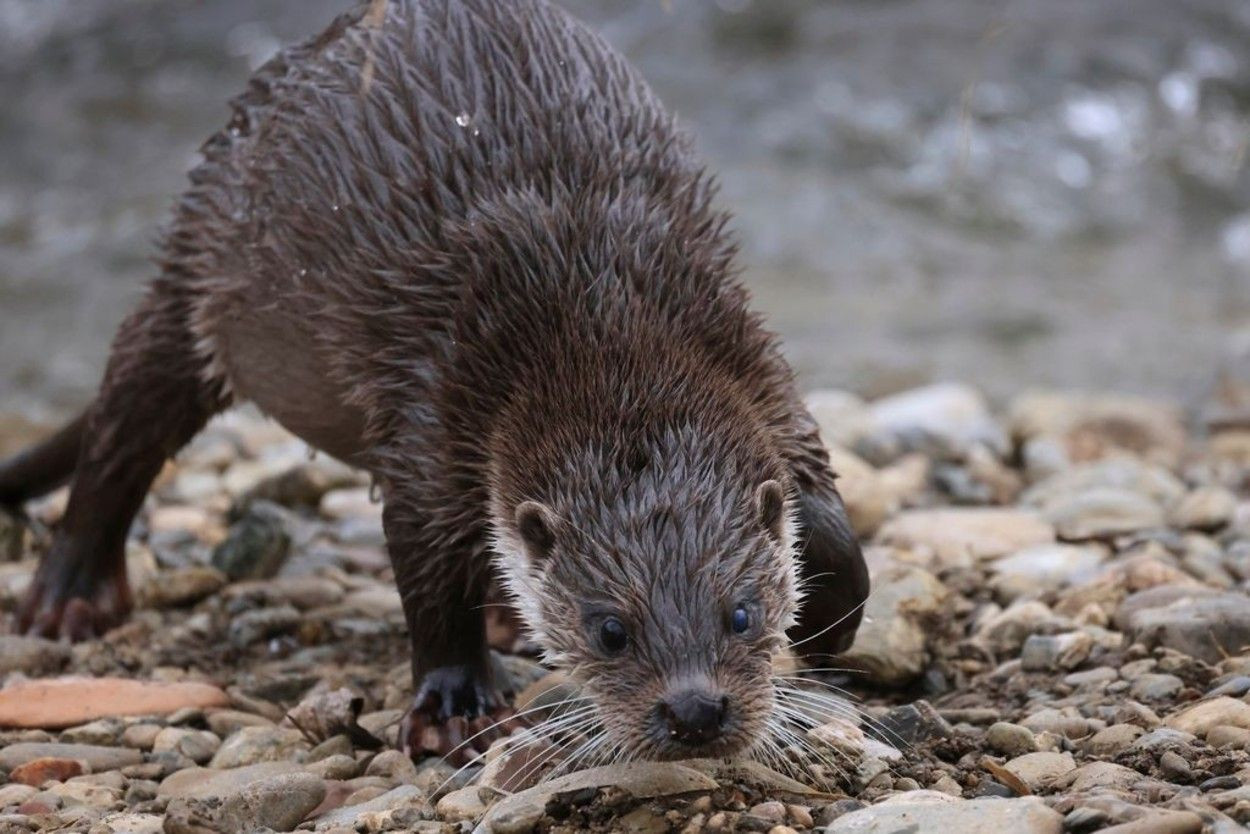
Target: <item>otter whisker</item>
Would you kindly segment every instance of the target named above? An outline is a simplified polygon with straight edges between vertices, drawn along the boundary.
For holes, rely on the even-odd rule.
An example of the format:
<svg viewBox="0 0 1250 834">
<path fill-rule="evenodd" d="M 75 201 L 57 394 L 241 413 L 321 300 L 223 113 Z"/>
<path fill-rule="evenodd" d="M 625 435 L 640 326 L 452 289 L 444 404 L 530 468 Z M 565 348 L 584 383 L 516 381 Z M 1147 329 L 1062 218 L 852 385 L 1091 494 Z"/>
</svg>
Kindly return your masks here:
<svg viewBox="0 0 1250 834">
<path fill-rule="evenodd" d="M 590 701 L 588 697 L 579 695 L 551 704 L 546 704 L 534 707 L 518 712 L 513 713 L 491 724 L 464 740 L 445 754 L 444 758 L 453 754 L 476 739 L 510 721 L 545 710 L 556 710 L 560 707 L 580 701 Z M 553 714 L 553 718 L 562 717 L 568 714 L 567 711 L 559 714 Z M 557 687 L 551 687 L 538 695 L 554 690 Z"/>
<path fill-rule="evenodd" d="M 853 715 L 862 718 L 865 724 L 882 737 L 901 750 L 909 748 L 910 744 L 877 718 L 850 701 L 833 699 L 814 692 L 803 690 L 788 684 L 783 684 L 777 688 L 787 697 L 801 701 L 809 706 L 839 715 Z M 809 681 L 825 686 L 846 697 L 853 697 L 833 685 L 818 681 Z M 791 679 L 777 678 L 778 682 Z"/>
<path fill-rule="evenodd" d="M 505 738 L 501 742 L 506 746 L 517 744 L 504 752 L 507 755 L 515 755 L 527 747 L 541 742 L 565 730 L 579 720 L 589 717 L 595 708 L 591 705 L 558 716 L 526 729 L 523 733 Z M 463 771 L 479 762 L 489 751 L 482 751 L 476 754 L 449 776 L 434 792 L 439 792 L 458 777 Z M 477 735 L 460 744 L 446 755 L 448 756 Z M 531 712 L 528 710 L 523 713 L 517 713 L 514 717 Z"/>
<path fill-rule="evenodd" d="M 811 641 L 819 637 L 838 626 L 848 618 L 852 616 L 866 605 L 870 601 L 877 591 L 877 589 L 873 589 L 865 598 L 837 619 L 819 631 L 790 645 L 791 650 Z"/>
<path fill-rule="evenodd" d="M 602 725 L 597 716 L 593 714 L 595 707 L 591 706 L 591 714 L 579 716 L 579 721 L 573 722 L 559 729 L 559 733 L 568 734 L 565 738 L 527 763 L 510 778 L 506 784 L 521 784 L 551 761 L 556 758 L 572 744 L 586 737 L 594 739 L 601 735 Z M 557 734 L 551 732 L 535 742 L 548 741 Z M 539 783 L 551 777 L 559 768 L 559 766 L 540 779 Z"/>
<path fill-rule="evenodd" d="M 812 709 L 824 715 L 830 715 L 841 718 L 855 718 L 860 719 L 878 733 L 887 734 L 892 732 L 873 716 L 853 704 L 812 693 L 791 689 L 785 693 L 784 697 L 797 704 Z"/>
<path fill-rule="evenodd" d="M 779 730 L 790 739 L 793 744 L 809 754 L 815 757 L 845 778 L 845 774 L 837 763 L 829 758 L 806 737 L 806 733 L 800 735 L 784 725 L 780 725 Z M 778 712 L 791 719 L 792 723 L 797 723 L 793 719 L 805 717 L 788 707 L 781 707 Z M 850 764 L 850 758 L 845 752 L 831 746 L 825 745 L 833 752 L 843 756 Z"/>
</svg>

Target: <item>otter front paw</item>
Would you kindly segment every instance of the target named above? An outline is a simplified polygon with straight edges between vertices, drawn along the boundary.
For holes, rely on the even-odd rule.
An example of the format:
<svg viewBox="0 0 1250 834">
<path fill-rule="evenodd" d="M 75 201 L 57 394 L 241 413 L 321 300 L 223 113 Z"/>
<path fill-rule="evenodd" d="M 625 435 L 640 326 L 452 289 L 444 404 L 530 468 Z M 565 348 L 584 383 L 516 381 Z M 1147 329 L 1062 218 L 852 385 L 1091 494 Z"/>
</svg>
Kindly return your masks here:
<svg viewBox="0 0 1250 834">
<path fill-rule="evenodd" d="M 434 669 L 422 678 L 411 706 L 400 725 L 399 746 L 409 758 L 418 759 L 426 755 L 437 755 L 458 766 L 468 763 L 498 738 L 508 735 L 522 724 L 504 698 L 479 672 L 464 666 L 451 666 Z"/>
</svg>

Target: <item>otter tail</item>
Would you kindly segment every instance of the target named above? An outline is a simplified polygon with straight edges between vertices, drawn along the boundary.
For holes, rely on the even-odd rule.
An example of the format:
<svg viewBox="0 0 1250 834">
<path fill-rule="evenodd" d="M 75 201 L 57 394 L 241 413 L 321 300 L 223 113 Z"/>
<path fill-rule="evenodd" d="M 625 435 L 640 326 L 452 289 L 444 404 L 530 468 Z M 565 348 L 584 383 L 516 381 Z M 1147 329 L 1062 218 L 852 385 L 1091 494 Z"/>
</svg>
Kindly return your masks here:
<svg viewBox="0 0 1250 834">
<path fill-rule="evenodd" d="M 0 461 L 0 505 L 14 506 L 47 493 L 67 482 L 74 473 L 85 429 L 86 417 L 84 413 L 41 443 L 7 460 Z"/>
</svg>

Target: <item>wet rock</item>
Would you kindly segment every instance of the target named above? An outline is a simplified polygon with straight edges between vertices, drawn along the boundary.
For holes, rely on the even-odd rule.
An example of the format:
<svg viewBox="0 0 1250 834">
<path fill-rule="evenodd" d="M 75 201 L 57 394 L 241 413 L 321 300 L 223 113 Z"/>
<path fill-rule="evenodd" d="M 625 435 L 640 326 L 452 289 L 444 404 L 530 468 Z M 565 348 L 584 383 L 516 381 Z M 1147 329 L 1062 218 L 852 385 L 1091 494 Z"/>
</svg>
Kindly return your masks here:
<svg viewBox="0 0 1250 834">
<path fill-rule="evenodd" d="M 1035 736 L 1029 729 L 1019 725 L 1005 722 L 997 722 L 988 728 L 985 740 L 991 749 L 1003 755 L 1014 757 L 1033 752 L 1037 750 L 1037 744 Z"/>
<path fill-rule="evenodd" d="M 1236 495 L 1222 487 L 1210 486 L 1199 488 L 1187 494 L 1171 507 L 1168 514 L 1169 521 L 1172 525 L 1187 529 L 1202 531 L 1216 531 L 1226 526 L 1232 521 L 1237 505 Z"/>
<path fill-rule="evenodd" d="M 254 831 L 260 829 L 291 831 L 314 809 L 320 804 L 325 795 L 325 788 L 322 780 L 310 774 L 296 772 L 267 777 L 252 783 L 236 792 L 204 797 L 175 797 L 169 802 L 164 830 L 168 834 L 201 834 L 205 831 Z"/>
<path fill-rule="evenodd" d="M 70 660 L 70 650 L 68 646 L 59 642 L 33 637 L 4 634 L 0 636 L 0 679 L 14 671 L 33 676 L 59 671 Z"/>
<path fill-rule="evenodd" d="M 1039 751 L 1018 756 L 1005 763 L 1005 768 L 1019 779 L 1033 791 L 1042 789 L 1076 769 L 1075 760 L 1070 753 Z"/>
<path fill-rule="evenodd" d="M 31 760 L 12 769 L 8 778 L 15 783 L 37 787 L 51 780 L 62 782 L 86 772 L 86 767 L 81 760 L 43 757 Z"/>
<path fill-rule="evenodd" d="M 276 761 L 300 761 L 304 759 L 310 746 L 299 731 L 275 727 L 244 727 L 225 740 L 211 760 L 210 767 L 217 769 L 235 768 L 256 763 Z"/>
<path fill-rule="evenodd" d="M 1008 831 L 1018 834 L 1062 834 L 1064 818 L 1035 798 L 1015 799 L 982 799 L 948 802 L 930 800 L 921 802 L 889 801 L 841 816 L 825 829 L 830 834 L 895 834 L 902 831 L 957 831 L 963 834 L 998 834 Z"/>
<path fill-rule="evenodd" d="M 889 686 L 903 685 L 922 675 L 928 660 L 927 642 L 932 623 L 943 610 L 949 595 L 944 585 L 928 572 L 912 568 L 890 568 L 873 578 L 874 591 L 865 605 L 865 619 L 850 650 L 843 655 L 843 660 L 850 666 L 864 670 L 866 678 L 873 683 Z"/>
<path fill-rule="evenodd" d="M 877 536 L 877 542 L 903 548 L 927 547 L 936 552 L 940 563 L 958 565 L 998 558 L 1030 546 L 1054 542 L 1055 529 L 1037 515 L 1028 511 L 1000 508 L 949 508 L 934 510 L 914 510 L 903 512 L 885 524 Z"/>
<path fill-rule="evenodd" d="M 268 502 L 256 501 L 247 506 L 246 510 L 231 524 L 226 539 L 213 550 L 212 565 L 232 580 L 273 577 L 286 560 L 291 546 L 290 518 L 281 507 Z"/>
<path fill-rule="evenodd" d="M 90 678 L 66 677 L 17 682 L 0 690 L 0 727 L 29 727 L 58 728 L 69 727 L 102 717 L 141 715 L 165 715 L 188 706 L 202 708 L 225 706 L 228 702 L 227 694 L 213 685 L 192 682 L 164 683 L 117 678 Z"/>
<path fill-rule="evenodd" d="M 87 745 L 51 743 L 16 743 L 0 748 L 0 769 L 10 771 L 25 763 L 44 758 L 84 762 L 88 770 L 95 772 L 118 769 L 142 761 L 142 756 L 138 751 L 122 748 Z"/>
<path fill-rule="evenodd" d="M 173 608 L 193 605 L 213 594 L 226 584 L 226 576 L 214 568 L 203 566 L 189 566 L 159 573 L 141 587 L 138 595 L 140 606 L 152 608 Z"/>
</svg>

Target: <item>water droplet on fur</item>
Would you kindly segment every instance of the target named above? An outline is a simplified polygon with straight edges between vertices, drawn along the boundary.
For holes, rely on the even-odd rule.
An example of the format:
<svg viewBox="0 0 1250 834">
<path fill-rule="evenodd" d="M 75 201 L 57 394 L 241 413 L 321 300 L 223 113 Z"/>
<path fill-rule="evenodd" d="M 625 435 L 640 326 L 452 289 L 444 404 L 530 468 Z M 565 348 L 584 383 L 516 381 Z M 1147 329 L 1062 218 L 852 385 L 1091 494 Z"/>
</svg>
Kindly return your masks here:
<svg viewBox="0 0 1250 834">
<path fill-rule="evenodd" d="M 380 502 L 382 498 L 382 488 L 380 483 L 377 479 L 371 480 L 369 491 L 369 498 L 371 502 Z"/>
<path fill-rule="evenodd" d="M 471 118 L 467 112 L 462 112 L 455 117 L 456 124 L 461 127 L 466 127 L 471 123 Z"/>
<path fill-rule="evenodd" d="M 333 212 L 337 212 L 340 210 L 340 206 L 336 203 L 332 205 L 332 210 Z"/>
<path fill-rule="evenodd" d="M 315 461 L 318 455 L 318 450 L 311 446 L 306 446 L 306 454 L 307 460 L 311 461 Z"/>
</svg>

